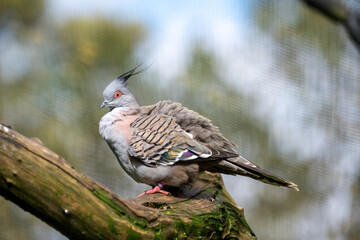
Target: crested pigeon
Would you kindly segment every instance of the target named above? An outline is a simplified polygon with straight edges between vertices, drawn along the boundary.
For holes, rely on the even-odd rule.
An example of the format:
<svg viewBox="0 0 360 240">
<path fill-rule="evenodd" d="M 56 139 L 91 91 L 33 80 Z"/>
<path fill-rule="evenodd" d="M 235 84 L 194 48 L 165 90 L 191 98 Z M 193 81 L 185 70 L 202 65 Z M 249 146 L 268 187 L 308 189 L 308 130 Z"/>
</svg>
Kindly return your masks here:
<svg viewBox="0 0 360 240">
<path fill-rule="evenodd" d="M 298 191 L 298 186 L 269 172 L 240 156 L 235 149 L 236 145 L 231 142 L 222 135 L 218 128 L 212 124 L 210 120 L 196 112 L 189 109 L 176 102 L 166 101 L 161 101 L 153 105 L 145 106 L 139 106 L 134 97 L 127 88 L 127 80 L 132 76 L 141 72 L 134 68 L 115 79 L 103 91 L 104 100 L 100 107 L 109 107 L 109 111 L 101 119 L 99 123 L 99 131 L 115 155 L 122 168 L 137 182 L 148 184 L 154 188 L 143 193 L 138 196 L 159 192 L 166 195 L 170 193 L 163 190 L 164 186 L 179 188 L 196 180 L 197 175 L 202 171 L 206 171 L 245 176 L 270 184 L 282 187 L 287 187 Z"/>
</svg>

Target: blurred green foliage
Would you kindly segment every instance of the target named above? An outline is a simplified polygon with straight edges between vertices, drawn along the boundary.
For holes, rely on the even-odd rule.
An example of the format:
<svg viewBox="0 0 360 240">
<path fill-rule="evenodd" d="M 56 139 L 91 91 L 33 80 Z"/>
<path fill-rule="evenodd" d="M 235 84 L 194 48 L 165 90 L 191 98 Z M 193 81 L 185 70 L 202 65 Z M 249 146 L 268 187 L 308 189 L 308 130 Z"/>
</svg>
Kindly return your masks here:
<svg viewBox="0 0 360 240">
<path fill-rule="evenodd" d="M 112 68 L 119 69 L 119 66 L 129 66 L 128 62 L 130 62 L 133 55 L 134 48 L 145 35 L 144 29 L 138 24 L 117 24 L 104 18 L 93 18 L 91 19 L 75 19 L 65 23 L 57 33 L 57 38 L 62 44 L 62 51 L 64 51 L 67 66 L 71 74 L 81 74 L 78 79 L 87 77 L 95 71 L 101 69 L 105 71 Z M 78 84 L 82 85 L 82 82 L 74 81 Z"/>
<path fill-rule="evenodd" d="M 311 9 L 305 5 L 300 5 L 292 1 L 285 2 L 281 4 L 271 1 L 262 1 L 262 7 L 255 10 L 255 16 L 262 30 L 274 37 L 282 46 L 282 54 L 279 54 L 277 59 L 279 68 L 288 73 L 289 79 L 300 85 L 305 83 L 301 80 L 305 78 L 305 69 L 299 66 L 299 59 L 303 59 L 303 51 L 297 51 L 300 43 L 305 48 L 312 48 L 320 51 L 330 65 L 337 67 L 341 59 L 339 53 L 345 51 L 345 43 L 348 39 L 344 32 L 344 28 L 340 25 L 332 24 L 328 18 L 313 9 Z"/>
<path fill-rule="evenodd" d="M 135 65 L 133 58 L 134 49 L 137 45 L 146 35 L 143 27 L 137 23 L 116 23 L 102 17 L 87 19 L 74 19 L 60 23 L 48 22 L 45 16 L 46 1 L 9 0 L 0 2 L 0 35 L 9 46 L 16 46 L 23 54 L 26 64 L 20 67 L 20 71 L 14 74 L 5 74 L 12 69 L 4 69 L 0 73 L 0 121 L 10 125 L 17 130 L 27 136 L 35 136 L 41 139 L 51 149 L 63 156 L 78 169 L 93 176 L 102 182 L 111 184 L 119 180 L 121 176 L 116 179 L 103 177 L 109 174 L 117 164 L 115 160 L 98 134 L 98 122 L 103 112 L 98 107 L 101 102 L 102 88 L 113 78 L 122 72 Z M 0 220 L 0 239 L 11 239 L 15 236 L 19 239 L 35 239 L 42 238 L 51 229 L 39 224 L 39 220 L 27 214 L 25 215 L 10 203 L 1 198 Z M 104 165 L 101 160 L 106 157 L 113 160 Z M 33 231 L 39 226 L 44 232 Z"/>
<path fill-rule="evenodd" d="M 46 7 L 46 2 L 43 0 L 4 0 L 0 2 L 0 27 L 11 23 L 11 27 L 16 28 L 21 28 L 20 31 L 27 31 L 27 29 L 32 28 L 38 23 Z"/>
</svg>

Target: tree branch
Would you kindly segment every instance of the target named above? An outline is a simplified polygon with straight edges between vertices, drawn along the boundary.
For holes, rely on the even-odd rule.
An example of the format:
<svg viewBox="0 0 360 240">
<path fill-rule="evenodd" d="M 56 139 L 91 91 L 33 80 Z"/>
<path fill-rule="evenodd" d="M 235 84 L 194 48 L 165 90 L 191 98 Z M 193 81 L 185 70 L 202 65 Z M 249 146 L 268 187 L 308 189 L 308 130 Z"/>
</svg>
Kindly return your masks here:
<svg viewBox="0 0 360 240">
<path fill-rule="evenodd" d="M 188 239 L 201 237 L 205 239 L 229 238 L 244 239 L 257 239 L 245 220 L 243 210 L 236 205 L 225 189 L 220 174 L 202 173 L 198 186 L 176 197 L 157 194 L 147 195 L 134 199 L 123 199 L 90 178 L 72 168 L 63 158 L 47 148 L 38 139 L 29 139 L 13 130 L 7 126 L 0 124 L 0 194 L 42 220 L 66 236 L 71 239 L 165 239 L 169 238 Z"/>
<path fill-rule="evenodd" d="M 331 0 L 303 0 L 306 4 L 313 8 L 317 10 L 329 18 L 344 25 L 344 26 L 348 33 L 351 39 L 360 52 L 360 12 L 350 9 L 343 4 L 339 1 Z"/>
</svg>

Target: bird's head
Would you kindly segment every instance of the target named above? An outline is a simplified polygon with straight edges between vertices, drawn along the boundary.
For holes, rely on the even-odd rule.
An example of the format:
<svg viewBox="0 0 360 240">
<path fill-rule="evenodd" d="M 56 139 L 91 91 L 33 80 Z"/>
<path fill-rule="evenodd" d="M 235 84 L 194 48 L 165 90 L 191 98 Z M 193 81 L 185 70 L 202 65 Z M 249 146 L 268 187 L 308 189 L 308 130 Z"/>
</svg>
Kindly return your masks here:
<svg viewBox="0 0 360 240">
<path fill-rule="evenodd" d="M 111 110 L 118 107 L 131 107 L 131 108 L 135 107 L 139 107 L 134 97 L 127 88 L 127 81 L 130 77 L 134 75 L 142 72 L 146 70 L 147 69 L 143 69 L 136 72 L 136 69 L 140 66 L 138 66 L 133 69 L 121 75 L 117 78 L 112 81 L 105 89 L 103 93 L 104 100 L 100 107 L 101 108 L 105 107 L 109 107 L 110 109 Z"/>
</svg>

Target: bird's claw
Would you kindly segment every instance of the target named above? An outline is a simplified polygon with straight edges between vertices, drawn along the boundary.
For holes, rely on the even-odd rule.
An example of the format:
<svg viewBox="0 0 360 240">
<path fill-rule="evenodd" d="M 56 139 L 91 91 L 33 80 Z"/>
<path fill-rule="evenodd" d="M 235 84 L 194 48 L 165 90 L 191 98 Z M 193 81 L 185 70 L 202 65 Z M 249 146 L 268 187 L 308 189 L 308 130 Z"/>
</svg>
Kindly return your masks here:
<svg viewBox="0 0 360 240">
<path fill-rule="evenodd" d="M 149 190 L 146 191 L 139 195 L 138 197 L 142 196 L 146 194 L 163 193 L 161 194 L 168 195 L 172 195 L 168 192 L 163 190 L 158 186 L 155 186 L 153 189 Z"/>
</svg>

